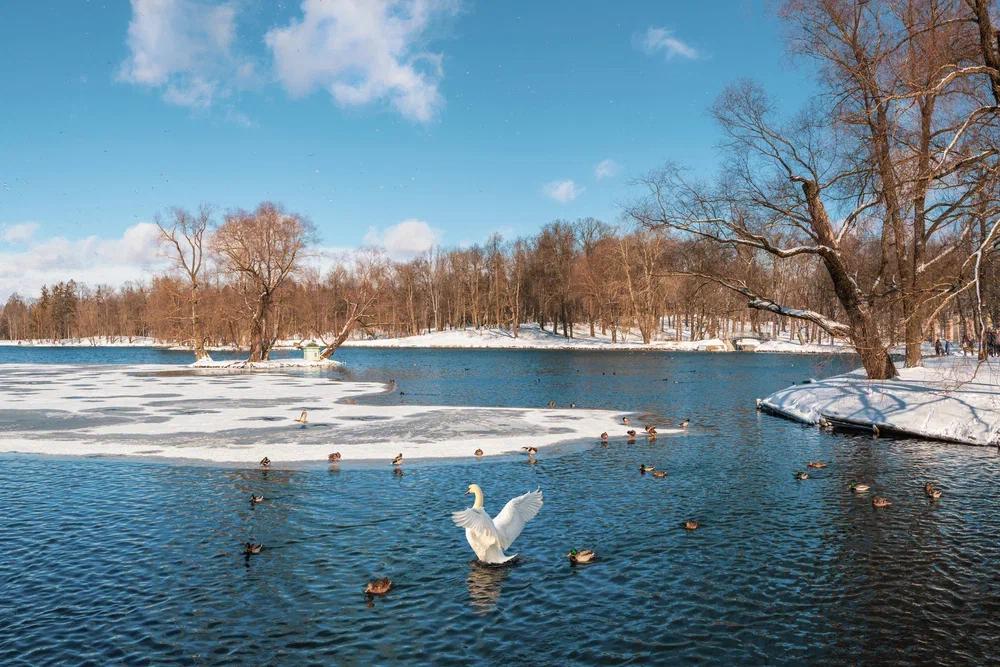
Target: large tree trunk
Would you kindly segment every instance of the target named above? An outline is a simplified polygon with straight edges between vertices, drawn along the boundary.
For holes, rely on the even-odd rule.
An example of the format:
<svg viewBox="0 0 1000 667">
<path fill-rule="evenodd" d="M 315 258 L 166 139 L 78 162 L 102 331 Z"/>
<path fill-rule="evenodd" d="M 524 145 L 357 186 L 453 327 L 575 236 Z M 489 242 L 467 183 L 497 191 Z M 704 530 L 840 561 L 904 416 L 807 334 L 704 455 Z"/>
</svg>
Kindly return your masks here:
<svg viewBox="0 0 1000 667">
<path fill-rule="evenodd" d="M 861 359 L 867 375 L 871 379 L 889 379 L 897 376 L 897 372 L 886 345 L 882 340 L 877 324 L 864 296 L 844 262 L 824 205 L 819 196 L 819 189 L 813 181 L 803 180 L 802 185 L 810 215 L 811 224 L 825 250 L 820 255 L 831 278 L 836 295 L 847 316 L 850 327 L 850 337 Z"/>
<path fill-rule="evenodd" d="M 197 282 L 193 282 L 191 288 L 190 294 L 191 308 L 191 326 L 192 344 L 196 361 L 208 358 L 207 352 L 205 348 L 205 338 L 204 331 L 199 314 L 199 307 L 200 301 L 199 290 L 200 286 Z"/>
<path fill-rule="evenodd" d="M 248 362 L 256 362 L 268 360 L 272 339 L 265 331 L 267 314 L 270 306 L 270 295 L 265 293 L 260 296 L 251 321 L 249 337 L 250 341 L 250 349 L 248 357 Z"/>
</svg>

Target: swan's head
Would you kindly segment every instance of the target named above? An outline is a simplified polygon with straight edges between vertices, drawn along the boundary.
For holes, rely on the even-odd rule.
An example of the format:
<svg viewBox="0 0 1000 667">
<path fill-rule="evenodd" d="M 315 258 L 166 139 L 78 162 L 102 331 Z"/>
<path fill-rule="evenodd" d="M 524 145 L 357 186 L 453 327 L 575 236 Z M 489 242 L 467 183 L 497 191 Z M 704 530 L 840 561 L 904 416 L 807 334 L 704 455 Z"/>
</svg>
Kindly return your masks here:
<svg viewBox="0 0 1000 667">
<path fill-rule="evenodd" d="M 480 486 L 476 484 L 470 484 L 466 492 L 466 495 L 471 494 L 475 496 L 474 508 L 483 508 L 483 503 L 484 495 L 482 490 Z"/>
</svg>

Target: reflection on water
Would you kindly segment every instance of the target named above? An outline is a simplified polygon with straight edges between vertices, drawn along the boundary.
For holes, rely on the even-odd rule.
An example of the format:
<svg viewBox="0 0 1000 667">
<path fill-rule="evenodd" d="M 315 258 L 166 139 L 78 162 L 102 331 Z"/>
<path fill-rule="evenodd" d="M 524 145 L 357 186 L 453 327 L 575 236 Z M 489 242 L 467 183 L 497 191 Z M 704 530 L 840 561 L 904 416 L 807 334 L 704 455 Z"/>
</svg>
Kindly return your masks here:
<svg viewBox="0 0 1000 667">
<path fill-rule="evenodd" d="M 513 566 L 506 566 L 498 567 L 484 565 L 473 559 L 469 565 L 469 573 L 467 579 L 469 598 L 472 607 L 478 614 L 485 614 L 493 611 L 499 599 L 504 580 L 508 577 Z"/>
<path fill-rule="evenodd" d="M 129 461 L 0 456 L 0 502 L 4 515 L 0 564 L 0 664 L 316 664 L 639 664 L 692 662 L 726 664 L 998 664 L 1000 628 L 1000 455 L 995 449 L 823 433 L 755 412 L 752 399 L 793 381 L 837 371 L 846 361 L 750 355 L 398 352 L 366 356 L 353 350 L 352 374 L 390 376 L 441 403 L 543 405 L 550 399 L 693 420 L 688 433 L 628 444 L 619 432 L 607 443 L 541 451 L 538 466 L 525 465 L 524 457 L 427 463 L 407 461 L 405 475 L 397 478 L 386 464 L 258 470 Z M 495 570 L 470 566 L 471 550 L 449 513 L 467 506 L 466 489 L 472 481 L 483 486 L 491 516 L 512 496 L 542 487 L 546 504 L 517 540 L 520 565 Z M 395 588 L 368 608 L 363 591 L 368 580 L 391 577 Z M 564 555 L 574 546 L 596 549 L 599 562 L 572 568 Z M 830 464 L 798 482 L 792 473 L 815 459 Z M 945 496 L 930 504 L 922 487 L 936 479 Z M 640 462 L 669 472 L 664 480 L 638 474 Z M 874 511 L 871 496 L 890 497 L 893 507 Z M 247 541 L 265 545 L 247 561 L 242 552 Z M 867 495 L 849 491 L 852 480 L 872 485 Z M 690 517 L 702 524 L 695 532 L 680 527 Z M 410 393 L 372 400 L 410 400 Z"/>
</svg>

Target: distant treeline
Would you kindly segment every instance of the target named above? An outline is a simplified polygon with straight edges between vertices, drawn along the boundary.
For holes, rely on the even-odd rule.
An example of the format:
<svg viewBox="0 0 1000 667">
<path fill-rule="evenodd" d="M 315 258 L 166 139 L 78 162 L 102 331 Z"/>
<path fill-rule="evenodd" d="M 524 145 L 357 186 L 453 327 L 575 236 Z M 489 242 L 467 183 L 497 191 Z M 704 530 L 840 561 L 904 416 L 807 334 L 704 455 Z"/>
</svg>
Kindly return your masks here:
<svg viewBox="0 0 1000 667">
<path fill-rule="evenodd" d="M 516 335 L 519 325 L 531 321 L 563 335 L 601 332 L 615 339 L 623 329 L 636 331 L 647 341 L 669 329 L 671 338 L 687 330 L 694 339 L 755 331 L 794 331 L 808 342 L 831 339 L 814 324 L 747 307 L 747 299 L 709 279 L 680 273 L 695 268 L 709 266 L 736 275 L 760 292 L 781 294 L 783 300 L 839 318 L 840 312 L 826 273 L 809 258 L 789 263 L 749 264 L 722 248 L 674 238 L 664 232 L 644 230 L 623 233 L 593 218 L 574 222 L 558 221 L 547 225 L 534 237 L 505 242 L 497 235 L 484 244 L 464 248 L 438 249 L 410 261 L 392 261 L 376 249 L 364 250 L 321 276 L 317 270 L 300 265 L 277 291 L 267 326 L 271 338 L 328 337 L 342 329 L 353 303 L 366 298 L 374 299 L 355 335 L 395 336 L 466 327 L 502 327 Z M 126 338 L 147 336 L 179 343 L 191 344 L 189 284 L 180 275 L 153 275 L 148 282 L 117 287 L 88 286 L 69 281 L 42 288 L 41 293 L 30 297 L 12 295 L 0 310 L 0 339 Z M 200 288 L 199 309 L 206 345 L 250 345 L 246 285 L 217 258 L 208 258 Z M 972 295 L 959 295 L 951 308 L 941 311 L 939 322 L 954 317 L 971 331 Z M 898 309 L 889 308 L 879 315 L 886 329 L 899 341 L 904 331 Z M 997 280 L 984 281 L 996 321 L 1000 321 Z"/>
</svg>

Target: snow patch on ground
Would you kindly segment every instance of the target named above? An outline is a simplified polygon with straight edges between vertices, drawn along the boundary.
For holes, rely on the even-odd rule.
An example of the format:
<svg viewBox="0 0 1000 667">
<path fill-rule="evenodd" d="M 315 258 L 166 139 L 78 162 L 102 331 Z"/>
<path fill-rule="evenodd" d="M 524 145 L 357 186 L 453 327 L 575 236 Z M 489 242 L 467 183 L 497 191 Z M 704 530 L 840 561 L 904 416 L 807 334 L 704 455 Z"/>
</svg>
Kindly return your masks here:
<svg viewBox="0 0 1000 667">
<path fill-rule="evenodd" d="M 322 359 L 313 361 L 301 359 L 280 359 L 252 362 L 241 360 L 215 361 L 207 357 L 190 364 L 191 368 L 203 369 L 232 370 L 256 370 L 299 369 L 317 369 L 332 368 L 342 366 L 342 362 L 330 359 Z"/>
<path fill-rule="evenodd" d="M 981 363 L 970 357 L 925 358 L 923 368 L 900 368 L 900 377 L 894 380 L 870 381 L 861 370 L 783 389 L 764 399 L 762 405 L 766 410 L 807 423 L 819 423 L 821 418 L 896 430 L 923 437 L 980 445 L 1000 444 L 1000 361 Z"/>
<path fill-rule="evenodd" d="M 449 330 L 405 337 L 357 340 L 350 340 L 344 343 L 344 347 L 431 348 L 491 349 L 535 349 L 701 351 L 713 348 L 732 348 L 725 341 L 715 338 L 692 341 L 688 340 L 680 341 L 656 338 L 646 345 L 635 332 L 620 335 L 617 342 L 612 342 L 610 335 L 588 336 L 585 328 L 577 328 L 572 339 L 547 330 L 543 331 L 537 324 L 526 324 L 521 327 L 517 338 L 508 330 L 492 328 L 472 328 Z M 761 351 L 824 353 L 854 352 L 852 347 L 845 345 L 818 345 L 804 346 L 784 341 L 777 342 L 773 348 L 762 347 Z"/>
<path fill-rule="evenodd" d="M 357 405 L 357 397 L 387 390 L 382 383 L 337 381 L 327 374 L 278 371 L 271 373 L 223 373 L 167 365 L 123 366 L 9 364 L 0 372 L 0 451 L 60 455 L 133 455 L 255 464 L 266 455 L 279 466 L 282 461 L 325 461 L 329 453 L 339 451 L 345 460 L 389 460 L 400 451 L 407 458 L 469 457 L 480 447 L 487 456 L 519 451 L 523 445 L 543 447 L 567 440 L 595 439 L 605 430 L 624 441 L 626 428 L 619 424 L 621 414 L 606 410 L 451 407 L 408 405 Z M 306 409 L 307 424 L 294 421 Z"/>
</svg>

